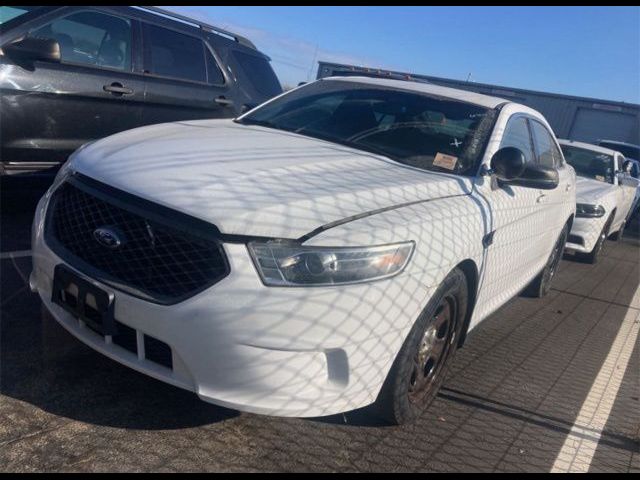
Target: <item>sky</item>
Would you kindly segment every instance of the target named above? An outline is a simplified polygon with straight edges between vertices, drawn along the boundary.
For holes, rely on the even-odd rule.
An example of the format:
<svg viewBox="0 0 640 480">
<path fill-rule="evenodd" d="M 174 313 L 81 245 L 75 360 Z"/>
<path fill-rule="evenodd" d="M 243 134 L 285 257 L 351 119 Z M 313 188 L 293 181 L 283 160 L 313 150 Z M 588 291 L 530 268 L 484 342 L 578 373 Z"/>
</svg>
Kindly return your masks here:
<svg viewBox="0 0 640 480">
<path fill-rule="evenodd" d="M 636 103 L 640 103 L 640 7 L 290 7 L 256 7 L 183 6 L 167 8 L 247 36 L 265 53 L 271 57 L 273 66 L 282 83 L 293 86 L 316 77 L 318 60 L 396 70 L 499 85 Z"/>
</svg>

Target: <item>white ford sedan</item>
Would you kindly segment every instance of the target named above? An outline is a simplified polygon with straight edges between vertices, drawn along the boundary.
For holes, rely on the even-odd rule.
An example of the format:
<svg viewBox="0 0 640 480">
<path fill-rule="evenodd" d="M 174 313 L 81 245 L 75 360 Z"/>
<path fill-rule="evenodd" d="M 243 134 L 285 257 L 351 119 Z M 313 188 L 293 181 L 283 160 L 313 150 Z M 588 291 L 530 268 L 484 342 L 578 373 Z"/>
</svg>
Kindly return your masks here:
<svg viewBox="0 0 640 480">
<path fill-rule="evenodd" d="M 606 240 L 609 236 L 616 240 L 621 237 L 627 220 L 634 204 L 637 190 L 637 181 L 629 175 L 632 164 L 627 161 L 621 153 L 602 147 L 585 143 L 567 140 L 559 140 L 566 160 L 575 170 L 578 177 L 576 184 L 577 211 L 568 240 L 567 247 L 589 263 L 596 262 Z"/>
<path fill-rule="evenodd" d="M 411 421 L 434 397 L 455 351 L 473 327 L 526 287 L 535 297 L 546 293 L 557 268 L 575 212 L 575 178 L 544 118 L 532 109 L 497 98 L 420 83 L 355 77 L 324 79 L 283 94 L 237 119 L 176 122 L 130 130 L 93 143 L 75 152 L 39 205 L 33 227 L 33 271 L 30 282 L 56 320 L 86 344 L 131 368 L 196 393 L 205 401 L 246 411 L 283 416 L 321 416 L 370 405 L 392 422 Z"/>
</svg>

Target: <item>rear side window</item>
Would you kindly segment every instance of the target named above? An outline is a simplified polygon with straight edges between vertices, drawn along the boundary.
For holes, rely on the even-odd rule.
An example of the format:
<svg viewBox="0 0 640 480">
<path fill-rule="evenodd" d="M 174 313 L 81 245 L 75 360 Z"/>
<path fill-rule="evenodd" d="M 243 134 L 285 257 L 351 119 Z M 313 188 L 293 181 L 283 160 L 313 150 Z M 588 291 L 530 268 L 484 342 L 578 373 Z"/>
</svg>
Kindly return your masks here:
<svg viewBox="0 0 640 480">
<path fill-rule="evenodd" d="M 113 68 L 126 71 L 131 71 L 131 25 L 129 20 L 111 15 L 97 12 L 83 11 L 54 20 L 29 34 L 33 37 L 51 39 L 57 41 L 60 46 L 61 60 L 66 62 Z"/>
<path fill-rule="evenodd" d="M 562 155 L 557 147 L 552 135 L 542 124 L 532 119 L 531 123 L 532 131 L 538 157 L 538 162 L 542 165 L 550 167 L 559 167 L 562 163 Z"/>
<path fill-rule="evenodd" d="M 510 119 L 507 124 L 500 147 L 514 147 L 520 149 L 524 154 L 527 163 L 532 161 L 534 158 L 534 154 L 531 142 L 531 139 L 526 119 L 523 117 L 516 117 Z"/>
<path fill-rule="evenodd" d="M 233 54 L 253 86 L 259 93 L 268 97 L 272 97 L 281 93 L 282 88 L 269 62 L 266 58 L 237 51 L 233 51 Z"/>
<path fill-rule="evenodd" d="M 161 76 L 175 78 L 204 83 L 207 81 L 207 67 L 205 61 L 205 51 L 203 42 L 197 38 L 177 32 L 153 25 L 146 25 L 149 63 L 149 69 L 150 73 Z"/>
</svg>

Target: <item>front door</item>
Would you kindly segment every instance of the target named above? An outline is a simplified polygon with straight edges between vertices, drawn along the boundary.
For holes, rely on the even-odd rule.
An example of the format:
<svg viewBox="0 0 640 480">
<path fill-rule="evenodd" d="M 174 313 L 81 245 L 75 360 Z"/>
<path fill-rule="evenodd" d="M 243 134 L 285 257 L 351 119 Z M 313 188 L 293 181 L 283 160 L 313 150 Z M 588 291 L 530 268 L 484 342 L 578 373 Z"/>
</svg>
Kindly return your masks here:
<svg viewBox="0 0 640 480">
<path fill-rule="evenodd" d="M 3 162 L 31 163 L 36 168 L 64 161 L 70 153 L 84 143 L 140 125 L 144 92 L 144 82 L 141 75 L 133 73 L 132 57 L 133 37 L 133 20 L 90 8 L 69 8 L 29 29 L 28 36 L 55 39 L 60 46 L 61 63 L 36 61 L 31 65 L 3 64 L 2 69 L 11 80 L 11 85 L 2 84 L 3 103 L 12 107 L 3 110 L 2 126 L 3 130 L 2 155 Z"/>
</svg>

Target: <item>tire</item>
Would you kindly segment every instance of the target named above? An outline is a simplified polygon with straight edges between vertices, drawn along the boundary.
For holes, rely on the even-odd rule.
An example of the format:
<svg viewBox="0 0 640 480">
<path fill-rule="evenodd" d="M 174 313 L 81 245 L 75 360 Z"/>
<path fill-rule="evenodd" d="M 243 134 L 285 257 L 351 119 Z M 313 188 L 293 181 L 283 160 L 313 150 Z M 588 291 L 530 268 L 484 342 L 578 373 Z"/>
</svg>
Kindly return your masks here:
<svg viewBox="0 0 640 480">
<path fill-rule="evenodd" d="M 597 263 L 599 256 L 602 251 L 604 247 L 605 242 L 609 235 L 609 229 L 613 220 L 614 211 L 610 216 L 605 224 L 595 245 L 591 252 L 587 253 L 579 252 L 576 255 L 577 258 L 586 263 L 593 264 Z"/>
<path fill-rule="evenodd" d="M 397 425 L 409 423 L 416 419 L 433 401 L 445 377 L 456 350 L 458 341 L 467 311 L 468 293 L 467 279 L 464 273 L 456 268 L 446 277 L 416 321 L 395 360 L 374 406 L 375 413 L 389 423 Z"/>
<path fill-rule="evenodd" d="M 614 241 L 618 241 L 622 239 L 626 225 L 626 221 L 622 223 L 622 224 L 618 231 L 612 234 L 610 234 L 609 238 Z"/>
<path fill-rule="evenodd" d="M 563 255 L 570 226 L 566 223 L 552 250 L 544 268 L 524 290 L 524 295 L 528 297 L 539 298 L 544 297 L 550 290 L 551 284 Z"/>
</svg>

